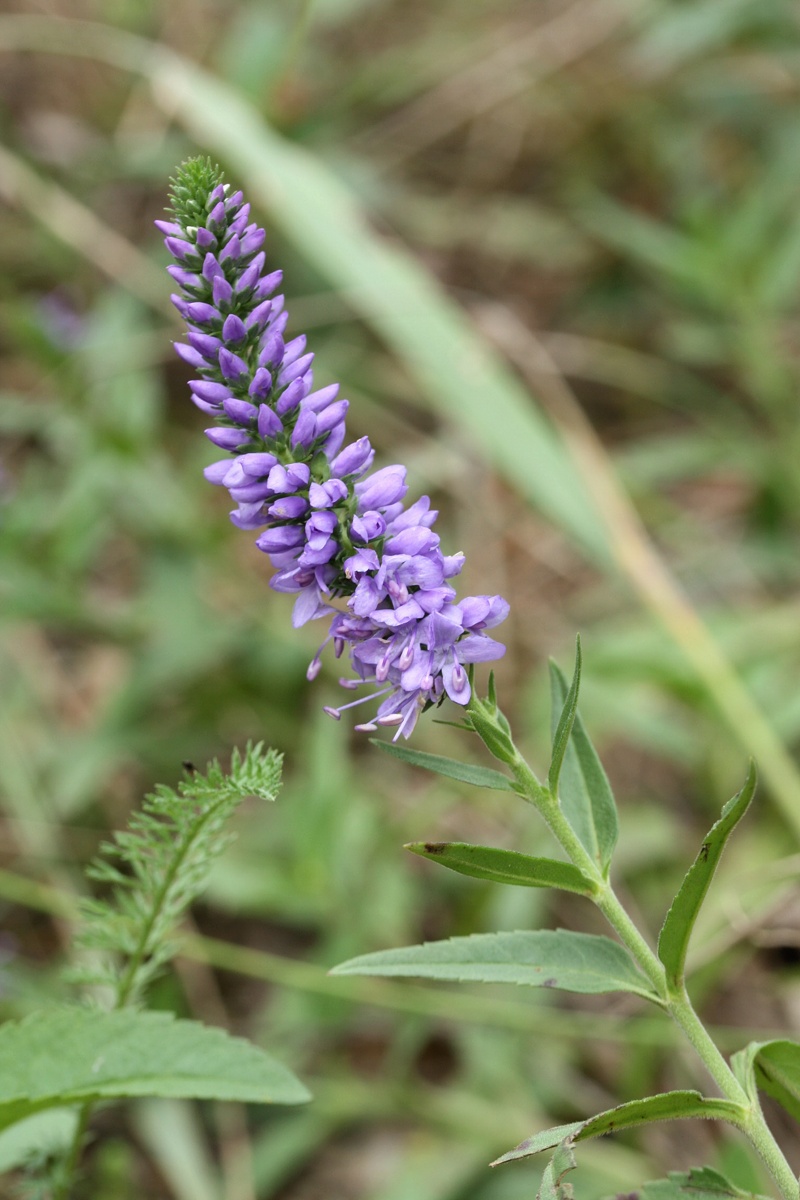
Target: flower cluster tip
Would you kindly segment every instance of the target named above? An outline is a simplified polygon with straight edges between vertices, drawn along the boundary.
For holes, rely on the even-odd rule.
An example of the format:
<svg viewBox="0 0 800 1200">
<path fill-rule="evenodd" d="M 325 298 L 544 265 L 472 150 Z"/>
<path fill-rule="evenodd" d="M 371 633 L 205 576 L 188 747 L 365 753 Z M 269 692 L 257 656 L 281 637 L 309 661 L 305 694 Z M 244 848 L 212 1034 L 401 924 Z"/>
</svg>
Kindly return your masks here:
<svg viewBox="0 0 800 1200">
<path fill-rule="evenodd" d="M 281 271 L 266 271 L 265 233 L 252 220 L 241 191 L 232 192 L 210 160 L 194 159 L 182 165 L 172 186 L 169 220 L 156 222 L 175 261 L 167 268 L 179 290 L 170 298 L 187 324 L 186 342 L 175 343 L 176 351 L 197 376 L 189 384 L 194 404 L 215 423 L 204 432 L 211 442 L 229 455 L 204 470 L 209 482 L 226 487 L 236 506 L 230 518 L 241 530 L 261 531 L 255 542 L 276 570 L 269 585 L 277 591 L 294 594 L 293 625 L 325 617 L 329 631 L 307 671 L 310 680 L 320 671 L 322 649 L 331 643 L 338 658 L 347 650 L 354 677 L 339 680 L 347 690 L 377 684 L 367 695 L 327 711 L 334 718 L 361 704 L 379 702 L 374 717 L 355 728 L 372 731 L 383 725 L 408 738 L 421 711 L 448 698 L 464 706 L 471 696 L 467 665 L 501 658 L 505 647 L 485 633 L 506 617 L 509 605 L 501 596 L 479 595 L 458 600 L 451 580 L 462 570 L 464 555 L 444 555 L 433 527 L 437 516 L 425 495 L 406 507 L 406 469 L 399 464 L 372 470 L 374 452 L 367 436 L 346 443 L 347 400 L 339 398 L 337 383 L 314 389 L 312 361 L 304 335 L 285 340 L 288 317 L 279 288 Z"/>
</svg>

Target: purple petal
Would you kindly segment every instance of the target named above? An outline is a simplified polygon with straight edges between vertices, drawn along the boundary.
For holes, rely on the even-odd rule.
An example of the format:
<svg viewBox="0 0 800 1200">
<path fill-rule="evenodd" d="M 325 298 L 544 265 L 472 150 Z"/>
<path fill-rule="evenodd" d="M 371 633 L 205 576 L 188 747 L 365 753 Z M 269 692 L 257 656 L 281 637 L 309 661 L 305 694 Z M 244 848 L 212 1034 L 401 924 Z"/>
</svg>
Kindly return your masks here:
<svg viewBox="0 0 800 1200">
<path fill-rule="evenodd" d="M 242 425 L 250 424 L 258 415 L 258 409 L 253 405 L 243 400 L 232 397 L 223 402 L 223 407 L 227 415 L 233 420 Z"/>
<path fill-rule="evenodd" d="M 269 394 L 272 388 L 272 377 L 269 371 L 263 367 L 259 367 L 256 371 L 248 390 L 250 395 L 261 399 L 266 398 Z"/>
<path fill-rule="evenodd" d="M 207 481 L 215 485 L 222 485 L 225 476 L 230 472 L 231 466 L 231 459 L 223 459 L 215 462 L 204 468 L 203 474 Z"/>
<path fill-rule="evenodd" d="M 233 353 L 223 346 L 219 352 L 219 366 L 222 373 L 226 378 L 234 382 L 241 380 L 248 375 L 249 369 L 245 361 L 240 357 Z"/>
<path fill-rule="evenodd" d="M 265 404 L 261 404 L 258 409 L 258 421 L 257 426 L 259 435 L 263 438 L 268 439 L 272 439 L 278 436 L 283 430 L 283 425 L 280 419 L 274 411 Z"/>
<path fill-rule="evenodd" d="M 207 369 L 208 365 L 203 356 L 196 350 L 192 347 L 179 342 L 172 343 L 178 355 L 189 365 L 197 369 Z"/>
<path fill-rule="evenodd" d="M 189 384 L 192 391 L 206 401 L 210 403 L 221 404 L 231 396 L 230 389 L 224 385 L 210 380 L 192 380 Z"/>
<path fill-rule="evenodd" d="M 254 452 L 241 455 L 237 460 L 237 464 L 250 476 L 254 478 L 268 475 L 274 467 L 277 461 L 275 455 L 267 452 Z"/>
<path fill-rule="evenodd" d="M 233 290 L 229 282 L 225 279 L 223 275 L 219 274 L 213 277 L 212 290 L 212 295 L 213 301 L 216 306 L 227 305 L 232 298 Z"/>
<path fill-rule="evenodd" d="M 374 456 L 374 452 L 367 437 L 363 437 L 344 448 L 331 462 L 331 469 L 336 476 L 345 476 L 354 474 L 363 469 L 371 462 Z"/>
<path fill-rule="evenodd" d="M 193 321 L 199 323 L 207 323 L 219 319 L 220 314 L 215 307 L 207 303 L 199 302 L 193 302 L 188 304 L 187 311 L 189 318 Z"/>
<path fill-rule="evenodd" d="M 224 449 L 234 450 L 248 441 L 247 436 L 241 430 L 229 428 L 212 428 L 204 431 L 207 438 L 215 445 Z"/>
</svg>

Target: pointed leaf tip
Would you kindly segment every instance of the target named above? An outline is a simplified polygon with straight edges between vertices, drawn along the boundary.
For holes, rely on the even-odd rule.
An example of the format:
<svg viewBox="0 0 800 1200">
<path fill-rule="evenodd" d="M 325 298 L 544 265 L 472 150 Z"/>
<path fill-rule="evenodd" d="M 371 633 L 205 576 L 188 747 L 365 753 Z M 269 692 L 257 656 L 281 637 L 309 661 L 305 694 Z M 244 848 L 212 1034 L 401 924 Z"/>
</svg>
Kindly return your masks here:
<svg viewBox="0 0 800 1200">
<path fill-rule="evenodd" d="M 668 981 L 673 987 L 682 987 L 689 941 L 700 909 L 728 840 L 747 810 L 755 792 L 757 777 L 755 763 L 751 758 L 746 781 L 742 789 L 723 808 L 721 815 L 704 840 L 696 858 L 686 875 L 665 919 L 658 939 L 658 955 L 666 969 Z"/>
<path fill-rule="evenodd" d="M 410 764 L 473 786 L 504 791 L 513 791 L 513 782 L 509 777 L 494 769 L 475 764 L 465 763 L 446 757 L 416 750 L 390 742 L 385 742 L 378 739 L 370 739 L 372 744 L 394 757 Z"/>
<path fill-rule="evenodd" d="M 588 896 L 595 894 L 595 883 L 572 864 L 553 859 L 529 856 L 516 851 L 457 842 L 431 843 L 432 842 L 408 843 L 405 849 L 464 875 L 493 882 L 519 886 L 543 888 L 550 887 Z"/>
<path fill-rule="evenodd" d="M 627 991 L 658 1003 L 659 999 L 639 972 L 624 947 L 607 937 L 564 930 L 536 930 L 473 935 L 363 955 L 334 967 L 331 974 L 409 977 L 468 982 L 505 983 L 536 987 L 555 988 L 587 994 Z"/>
<path fill-rule="evenodd" d="M 548 776 L 548 786 L 553 796 L 557 795 L 559 776 L 576 715 L 580 686 L 582 663 L 581 645 L 579 636 L 576 640 L 576 653 L 573 677 L 554 733 L 551 760 Z M 555 663 L 551 662 L 551 674 L 558 669 Z"/>
<path fill-rule="evenodd" d="M 575 672 L 570 686 L 557 664 L 552 663 L 550 669 L 553 741 L 554 749 L 550 777 L 555 782 L 562 811 L 587 851 L 606 875 L 618 835 L 616 806 L 609 781 L 576 706 L 582 668 L 582 653 L 578 642 Z M 568 728 L 568 734 L 562 741 L 562 734 Z"/>
</svg>

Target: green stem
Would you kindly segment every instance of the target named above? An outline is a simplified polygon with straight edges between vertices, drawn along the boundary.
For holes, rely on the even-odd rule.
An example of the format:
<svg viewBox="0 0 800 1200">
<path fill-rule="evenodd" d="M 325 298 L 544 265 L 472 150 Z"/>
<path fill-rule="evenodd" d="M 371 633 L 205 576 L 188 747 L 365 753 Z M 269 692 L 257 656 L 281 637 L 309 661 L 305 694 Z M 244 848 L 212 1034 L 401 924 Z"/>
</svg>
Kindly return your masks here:
<svg viewBox="0 0 800 1200">
<path fill-rule="evenodd" d="M 553 833 L 575 865 L 595 883 L 594 901 L 653 987 L 657 1001 L 669 1014 L 685 1035 L 713 1078 L 723 1096 L 742 1107 L 741 1129 L 751 1142 L 778 1186 L 783 1200 L 800 1200 L 800 1186 L 765 1121 L 757 1102 L 752 1102 L 698 1016 L 685 990 L 675 991 L 668 986 L 664 967 L 626 911 L 599 866 L 583 845 L 563 813 L 557 798 L 540 782 L 515 747 L 513 759 L 507 760 L 517 782 L 520 794 L 537 808 Z"/>
<path fill-rule="evenodd" d="M 52 1193 L 52 1200 L 66 1200 L 69 1196 L 78 1168 L 82 1148 L 93 1106 L 92 1102 L 86 1102 L 81 1108 L 77 1126 L 68 1155 L 64 1162 L 58 1182 Z"/>
</svg>

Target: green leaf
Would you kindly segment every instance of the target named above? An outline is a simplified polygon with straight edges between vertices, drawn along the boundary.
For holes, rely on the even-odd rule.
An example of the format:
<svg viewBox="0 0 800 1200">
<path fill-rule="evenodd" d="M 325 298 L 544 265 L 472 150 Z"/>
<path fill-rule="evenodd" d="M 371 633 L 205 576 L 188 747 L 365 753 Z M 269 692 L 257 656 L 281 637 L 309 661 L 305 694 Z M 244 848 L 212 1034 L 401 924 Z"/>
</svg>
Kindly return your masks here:
<svg viewBox="0 0 800 1200">
<path fill-rule="evenodd" d="M 670 1172 L 668 1179 L 649 1182 L 643 1185 L 641 1189 L 631 1194 L 638 1200 L 765 1200 L 765 1198 L 749 1191 L 741 1190 L 712 1168 L 692 1168 L 687 1172 Z"/>
<path fill-rule="evenodd" d="M 754 1082 L 762 1090 L 779 1102 L 782 1106 L 796 1121 L 800 1121 L 800 1043 L 787 1039 L 779 1039 L 763 1043 L 751 1043 L 743 1050 L 732 1056 L 731 1064 L 737 1077 L 751 1096 Z"/>
<path fill-rule="evenodd" d="M 572 864 L 547 858 L 529 856 L 515 851 L 456 842 L 442 843 L 422 842 L 407 844 L 405 849 L 467 876 L 511 885 L 531 887 L 552 887 L 592 897 L 595 891 L 594 883 Z"/>
<path fill-rule="evenodd" d="M 78 1008 L 66 1008 L 37 1013 L 19 1022 L 8 1022 L 0 1028 L 0 1130 L 42 1110 L 102 1099 L 141 1096 L 217 1099 L 256 1103 L 298 1104 L 309 1099 L 309 1093 L 288 1069 L 252 1044 L 196 1022 L 174 1019 L 170 1014 L 130 1010 L 107 1012 Z"/>
<path fill-rule="evenodd" d="M 479 787 L 503 791 L 513 791 L 512 780 L 499 771 L 483 766 L 461 762 L 442 756 L 414 750 L 410 748 L 375 739 L 369 739 L 373 744 L 385 752 L 405 762 L 453 779 Z"/>
<path fill-rule="evenodd" d="M 620 1130 L 656 1121 L 698 1118 L 717 1118 L 739 1124 L 745 1115 L 745 1109 L 729 1100 L 703 1097 L 699 1092 L 686 1090 L 659 1094 L 623 1104 L 586 1120 L 556 1127 L 535 1134 L 495 1161 L 493 1166 L 531 1156 L 560 1145 L 572 1146 L 578 1142 Z"/>
<path fill-rule="evenodd" d="M 550 987 L 584 993 L 628 991 L 658 1002 L 658 998 L 638 971 L 624 948 L 607 937 L 562 930 L 552 931 L 520 931 L 472 935 L 359 956 L 333 968 L 331 974 L 397 976 L 470 982 L 507 983 L 538 987 Z"/>
<path fill-rule="evenodd" d="M 32 1167 L 50 1158 L 60 1158 L 73 1142 L 79 1119 L 78 1111 L 73 1108 L 52 1108 L 37 1113 L 0 1131 L 0 1174 L 25 1166 Z"/>
<path fill-rule="evenodd" d="M 553 1156 L 544 1171 L 539 1191 L 537 1195 L 537 1200 L 573 1200 L 574 1193 L 571 1185 L 563 1183 L 564 1176 L 577 1166 L 571 1143 L 564 1141 L 557 1147 Z"/>
<path fill-rule="evenodd" d="M 558 786 L 561 769 L 576 715 L 580 685 L 582 660 L 580 637 L 576 638 L 576 654 L 573 678 L 554 733 L 553 740 L 551 762 L 548 775 L 548 788 L 554 796 L 558 794 Z M 555 716 L 555 702 L 552 709 Z"/>
<path fill-rule="evenodd" d="M 570 736 L 564 752 L 558 775 L 558 792 L 563 812 L 586 850 L 606 875 L 618 834 L 617 814 L 613 794 L 605 772 L 584 726 L 579 712 L 575 709 L 572 715 Z M 554 751 L 565 712 L 569 714 L 571 689 L 559 667 L 551 661 L 550 670 Z M 576 690 L 579 679 L 580 656 L 578 656 L 573 686 Z"/>
<path fill-rule="evenodd" d="M 713 826 L 702 845 L 698 855 L 688 872 L 668 912 L 660 933 L 658 943 L 658 954 L 666 969 L 668 983 L 674 987 L 681 987 L 684 979 L 685 961 L 689 940 L 699 911 L 715 872 L 727 840 L 746 811 L 753 797 L 757 780 L 755 764 L 751 761 L 747 779 L 743 789 L 726 804 L 719 819 Z"/>
</svg>

